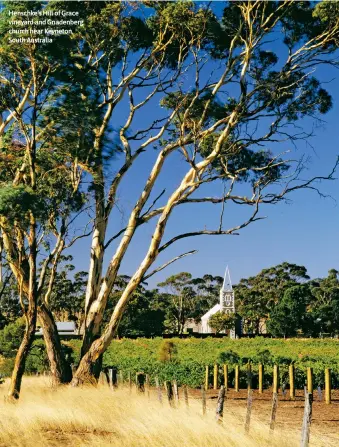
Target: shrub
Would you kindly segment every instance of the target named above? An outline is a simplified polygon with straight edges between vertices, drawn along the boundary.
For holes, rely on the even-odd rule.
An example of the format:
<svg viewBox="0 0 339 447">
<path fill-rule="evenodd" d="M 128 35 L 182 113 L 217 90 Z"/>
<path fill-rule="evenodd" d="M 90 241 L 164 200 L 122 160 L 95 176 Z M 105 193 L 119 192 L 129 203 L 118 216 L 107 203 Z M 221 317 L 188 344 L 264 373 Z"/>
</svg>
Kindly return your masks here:
<svg viewBox="0 0 339 447">
<path fill-rule="evenodd" d="M 177 348 L 173 341 L 165 340 L 160 344 L 158 355 L 158 359 L 162 362 L 169 362 L 175 360 L 175 357 L 177 353 Z"/>
<path fill-rule="evenodd" d="M 20 345 L 25 329 L 25 320 L 23 316 L 14 322 L 7 325 L 0 332 L 0 354 L 6 358 L 10 358 L 15 357 L 17 351 Z"/>
</svg>

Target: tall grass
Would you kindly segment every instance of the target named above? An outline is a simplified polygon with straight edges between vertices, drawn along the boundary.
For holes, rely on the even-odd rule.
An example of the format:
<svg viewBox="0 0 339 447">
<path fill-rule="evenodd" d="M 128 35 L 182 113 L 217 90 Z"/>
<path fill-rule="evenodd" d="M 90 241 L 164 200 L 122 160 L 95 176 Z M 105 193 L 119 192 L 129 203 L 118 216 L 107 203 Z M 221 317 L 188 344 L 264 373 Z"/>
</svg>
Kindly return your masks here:
<svg viewBox="0 0 339 447">
<path fill-rule="evenodd" d="M 21 399 L 15 404 L 4 402 L 8 382 L 0 386 L 0 447 L 6 447 L 86 446 L 101 447 L 111 446 L 128 447 L 213 447 L 233 446 L 237 447 L 268 446 L 294 447 L 299 445 L 300 439 L 299 433 L 291 430 L 287 433 L 282 433 L 276 430 L 273 436 L 269 436 L 267 425 L 253 419 L 249 435 L 244 434 L 243 422 L 245 411 L 233 410 L 231 401 L 227 402 L 223 425 L 216 424 L 214 412 L 215 403 L 211 404 L 204 418 L 201 414 L 201 402 L 190 399 L 189 409 L 183 403 L 177 408 L 171 409 L 165 400 L 162 405 L 158 402 L 156 394 L 151 393 L 150 398 L 125 389 L 120 389 L 113 392 L 107 387 L 90 388 L 92 387 L 76 388 L 64 387 L 56 389 L 51 388 L 48 378 L 35 378 L 25 377 L 23 383 Z M 312 433 L 311 446 L 335 446 L 329 439 L 318 438 Z"/>
</svg>

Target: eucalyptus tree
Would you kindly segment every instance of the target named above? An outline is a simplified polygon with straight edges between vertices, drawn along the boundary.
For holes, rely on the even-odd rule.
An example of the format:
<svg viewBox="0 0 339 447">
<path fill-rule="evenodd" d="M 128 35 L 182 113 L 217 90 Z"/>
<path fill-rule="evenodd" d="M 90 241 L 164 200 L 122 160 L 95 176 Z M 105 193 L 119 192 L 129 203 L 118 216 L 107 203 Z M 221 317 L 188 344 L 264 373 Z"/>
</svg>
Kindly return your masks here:
<svg viewBox="0 0 339 447">
<path fill-rule="evenodd" d="M 331 269 L 328 273 L 327 277 L 310 281 L 310 286 L 313 298 L 309 304 L 309 310 L 315 322 L 315 328 L 318 334 L 321 333 L 328 333 L 332 335 L 337 335 L 339 332 L 339 275 L 337 269 Z"/>
<path fill-rule="evenodd" d="M 216 304 L 219 302 L 220 290 L 223 284 L 224 278 L 219 276 L 214 276 L 210 274 L 206 274 L 199 278 L 193 278 L 191 281 L 191 286 L 195 292 L 196 296 L 195 304 L 193 312 L 190 317 L 194 318 L 197 322 L 200 321 L 201 317 Z"/>
<path fill-rule="evenodd" d="M 1 253 L 11 270 L 17 284 L 20 304 L 26 323 L 24 335 L 16 356 L 9 393 L 10 398 L 18 398 L 27 356 L 33 341 L 35 333 L 37 314 L 44 329 L 44 336 L 54 379 L 60 381 L 70 380 L 71 373 L 70 368 L 61 356 L 61 347 L 56 328 L 48 305 L 57 267 L 62 251 L 72 243 L 70 225 L 84 205 L 84 196 L 79 189 L 78 169 L 69 155 L 72 151 L 57 151 L 51 144 L 51 135 L 57 134 L 57 128 L 46 122 L 46 115 L 54 104 L 55 109 L 62 94 L 63 79 L 70 79 L 75 72 L 74 66 L 61 50 L 67 42 L 62 35 L 51 45 L 43 43 L 39 46 L 29 41 L 17 43 L 11 40 L 8 9 L 20 11 L 27 9 L 39 11 L 43 6 L 41 2 L 7 2 L 0 16 L 0 36 L 1 40 L 0 63 L 0 219 Z M 38 273 L 39 260 L 43 265 Z"/>
<path fill-rule="evenodd" d="M 44 94 L 52 98 L 39 122 L 32 111 L 29 116 L 31 130 L 38 127 L 53 154 L 59 154 L 69 171 L 72 195 L 88 185 L 89 205 L 93 205 L 93 227 L 85 305 L 84 336 L 80 361 L 71 384 L 76 385 L 92 377 L 101 358 L 115 334 L 126 306 L 140 284 L 153 274 L 190 252 L 179 254 L 158 268 L 154 266 L 157 257 L 182 239 L 202 235 L 229 235 L 262 218 L 259 213 L 260 206 L 279 203 L 289 194 L 301 188 L 315 188 L 314 182 L 322 178 L 332 179 L 334 172 L 325 177 L 316 177 L 305 182 L 299 179 L 304 160 L 295 160 L 284 152 L 286 145 L 311 136 L 294 125 L 297 120 L 327 112 L 331 106 L 331 97 L 313 74 L 314 68 L 322 64 L 334 65 L 338 38 L 338 8 L 335 3 L 279 2 L 227 2 L 220 18 L 213 12 L 213 4 L 186 2 L 146 2 L 137 4 L 124 2 L 82 2 L 76 6 L 84 22 L 68 40 L 64 35 L 62 45 L 55 44 L 55 50 L 61 49 L 58 58 L 49 54 L 47 67 L 58 60 L 58 69 L 45 69 L 50 80 L 60 71 L 54 97 L 45 81 Z M 3 123 L 8 132 L 10 121 L 23 122 L 22 109 L 38 103 L 31 86 L 38 77 L 29 75 L 46 67 L 45 46 L 34 48 L 34 56 L 39 58 L 39 64 L 32 64 L 24 45 L 21 52 L 6 51 L 7 58 L 21 56 L 26 63 L 24 81 L 10 91 L 15 109 L 7 99 Z M 138 229 L 148 222 L 153 225 L 148 247 L 140 264 L 125 286 L 106 326 L 103 322 L 108 300 L 118 276 L 119 269 Z M 179 213 L 184 206 L 199 206 L 203 203 L 220 207 L 220 217 L 213 228 L 195 228 L 163 240 L 174 209 Z M 131 182 L 133 172 L 147 165 L 149 173 L 127 217 L 127 223 L 115 234 L 110 234 L 109 223 L 117 206 L 122 185 Z M 176 154 L 184 173 L 172 190 L 164 190 L 163 175 L 169 175 L 170 161 Z M 225 220 L 230 203 L 248 209 L 248 215 L 233 226 L 226 225 Z M 29 174 L 15 170 L 21 182 L 35 178 L 33 159 L 38 152 L 33 144 L 27 152 Z M 209 184 L 219 184 L 224 193 L 219 197 L 211 197 L 205 192 Z M 20 68 L 6 62 L 3 74 L 15 72 L 13 83 L 20 79 Z M 47 6 L 36 3 L 37 7 L 73 8 L 72 2 L 50 2 Z M 32 327 L 37 298 L 29 300 Z M 31 250 L 32 279 L 35 275 L 35 243 Z M 114 245 L 114 251 L 104 271 L 104 256 Z M 36 222 L 32 221 L 31 231 L 34 236 Z M 52 352 L 57 353 L 60 348 L 54 343 Z M 53 327 L 53 317 L 50 313 L 49 322 Z M 33 294 L 27 288 L 27 297 Z"/>
<path fill-rule="evenodd" d="M 282 303 L 285 292 L 290 289 L 302 285 L 310 279 L 304 266 L 284 262 L 276 266 L 262 270 L 257 276 L 245 279 L 241 279 L 235 287 L 236 293 L 236 307 L 243 320 L 244 327 L 246 331 L 258 334 L 262 332 L 266 327 L 267 320 L 274 309 Z M 284 304 L 280 305 L 279 310 L 275 310 L 276 320 L 282 316 Z M 300 288 L 299 292 L 307 290 L 304 288 Z M 283 302 L 286 304 L 288 300 L 287 299 Z M 271 329 L 273 324 L 271 322 Z"/>
<path fill-rule="evenodd" d="M 95 217 L 86 301 L 86 323 L 80 363 L 71 383 L 76 385 L 90 378 L 95 371 L 95 366 L 115 335 L 122 315 L 133 293 L 141 282 L 152 273 L 151 269 L 159 254 L 182 239 L 202 235 L 230 235 L 260 219 L 259 209 L 262 204 L 274 204 L 284 200 L 287 194 L 304 187 L 313 189 L 317 177 L 305 182 L 299 180 L 303 162 L 290 159 L 276 149 L 281 142 L 282 152 L 288 143 L 311 136 L 294 125 L 297 120 L 327 112 L 332 107 L 331 97 L 314 75 L 314 69 L 321 64 L 335 65 L 335 53 L 338 41 L 338 4 L 322 3 L 316 6 L 305 2 L 256 2 L 231 2 L 226 4 L 220 20 L 208 4 L 201 5 L 185 2 L 146 2 L 137 6 L 139 13 L 130 12 L 129 4 L 110 5 L 105 9 L 111 18 L 109 22 L 95 14 L 96 34 L 89 28 L 83 37 L 87 44 L 82 50 L 83 61 L 90 59 L 97 72 L 97 108 L 103 112 L 95 129 L 95 137 L 91 153 L 95 159 L 86 171 L 91 175 L 95 204 Z M 128 216 L 126 226 L 113 235 L 107 234 L 109 217 L 118 197 L 119 188 L 132 166 L 137 166 L 150 150 L 157 150 L 156 160 L 149 165 L 149 174 Z M 150 220 L 155 221 L 149 245 L 139 266 L 131 277 L 112 313 L 109 323 L 102 328 L 104 311 L 121 264 L 138 228 Z M 173 210 L 202 203 L 220 205 L 220 218 L 214 228 L 193 229 L 163 240 Z M 105 173 L 104 140 L 111 134 L 110 123 L 118 123 L 115 132 L 116 142 L 122 155 L 115 175 Z M 168 161 L 175 152 L 181 154 L 183 167 L 188 168 L 172 191 L 164 191 L 161 185 L 161 173 L 168 173 Z M 249 209 L 249 216 L 235 225 L 224 228 L 224 218 L 228 203 L 238 204 Z M 213 182 L 222 184 L 224 192 L 219 198 L 203 195 L 204 187 Z M 117 245 L 104 273 L 103 266 L 104 253 L 114 240 Z M 145 112 L 142 125 L 136 118 L 151 106 L 160 110 L 156 119 Z M 124 24 L 138 24 L 137 30 L 123 36 Z M 104 36 L 108 26 L 110 39 L 116 39 L 115 46 Z M 128 107 L 124 122 L 120 112 Z M 146 20 L 139 19 L 147 6 Z M 273 51 L 272 40 L 277 41 L 277 50 Z M 136 35 L 144 37 L 136 43 L 133 39 Z M 117 64 L 117 51 L 121 57 Z M 112 7 L 117 15 L 113 17 Z"/>
<path fill-rule="evenodd" d="M 312 295 L 310 289 L 309 284 L 304 284 L 300 285 L 296 285 L 285 290 L 278 304 L 271 310 L 269 318 L 267 322 L 267 329 L 270 334 L 277 337 L 288 337 L 296 335 L 298 332 L 304 334 L 305 336 L 313 333 L 314 329 L 314 319 L 308 310 L 309 303 L 312 301 Z"/>
<path fill-rule="evenodd" d="M 164 288 L 168 292 L 166 302 L 166 315 L 171 332 L 177 333 L 179 335 L 183 333 L 186 321 L 194 312 L 197 299 L 196 294 L 191 285 L 192 275 L 186 272 L 181 272 L 168 278 L 164 281 L 158 284 L 158 287 Z"/>
</svg>

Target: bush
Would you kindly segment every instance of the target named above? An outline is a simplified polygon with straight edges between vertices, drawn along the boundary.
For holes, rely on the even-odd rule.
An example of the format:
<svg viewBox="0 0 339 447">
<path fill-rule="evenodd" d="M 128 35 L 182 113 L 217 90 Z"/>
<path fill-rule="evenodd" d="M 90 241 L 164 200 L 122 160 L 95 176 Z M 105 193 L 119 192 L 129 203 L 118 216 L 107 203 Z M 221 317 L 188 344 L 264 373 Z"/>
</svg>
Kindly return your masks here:
<svg viewBox="0 0 339 447">
<path fill-rule="evenodd" d="M 4 329 L 0 331 L 0 374 L 7 377 L 11 375 L 13 369 L 15 357 L 25 331 L 25 319 L 23 317 L 18 319 L 14 322 L 7 325 Z M 29 374 L 34 373 L 42 373 L 49 370 L 49 363 L 43 339 L 36 339 L 33 344 L 26 361 L 26 365 L 25 372 Z M 63 341 L 62 345 L 66 359 L 70 364 L 79 362 L 81 341 L 79 340 L 73 340 L 69 341 Z"/>
<path fill-rule="evenodd" d="M 0 332 L 0 355 L 6 358 L 14 358 L 19 347 L 24 334 L 25 328 L 25 320 L 23 316 L 14 322 L 7 325 Z"/>
<path fill-rule="evenodd" d="M 177 353 L 177 348 L 173 341 L 165 340 L 160 344 L 160 346 L 158 354 L 158 359 L 162 362 L 167 362 L 174 361 Z"/>
</svg>

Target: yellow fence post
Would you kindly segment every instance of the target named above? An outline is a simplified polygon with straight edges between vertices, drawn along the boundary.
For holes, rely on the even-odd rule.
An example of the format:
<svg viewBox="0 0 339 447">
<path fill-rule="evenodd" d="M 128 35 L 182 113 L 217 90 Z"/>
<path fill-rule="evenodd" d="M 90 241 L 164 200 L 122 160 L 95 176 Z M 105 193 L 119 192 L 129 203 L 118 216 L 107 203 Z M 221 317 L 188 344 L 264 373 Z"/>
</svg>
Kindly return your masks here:
<svg viewBox="0 0 339 447">
<path fill-rule="evenodd" d="M 215 391 L 218 387 L 218 366 L 216 363 L 214 366 L 213 383 L 213 388 Z"/>
<path fill-rule="evenodd" d="M 290 364 L 289 367 L 289 373 L 290 391 L 290 397 L 291 399 L 295 399 L 295 369 L 293 364 Z"/>
<path fill-rule="evenodd" d="M 235 377 L 234 388 L 236 392 L 239 392 L 239 365 L 235 365 Z"/>
<path fill-rule="evenodd" d="M 278 365 L 274 365 L 273 370 L 273 393 L 278 393 L 278 382 L 279 372 Z"/>
<path fill-rule="evenodd" d="M 248 391 L 251 390 L 252 386 L 252 366 L 249 362 L 247 365 L 247 387 Z"/>
<path fill-rule="evenodd" d="M 325 370 L 325 400 L 326 404 L 331 404 L 331 369 L 327 368 Z"/>
<path fill-rule="evenodd" d="M 226 364 L 223 365 L 224 379 L 224 385 L 226 392 L 228 388 L 228 365 Z"/>
<path fill-rule="evenodd" d="M 259 378 L 258 376 L 259 382 L 259 393 L 262 394 L 263 392 L 263 377 L 264 369 L 263 364 L 259 364 L 258 367 L 258 372 Z"/>
</svg>

